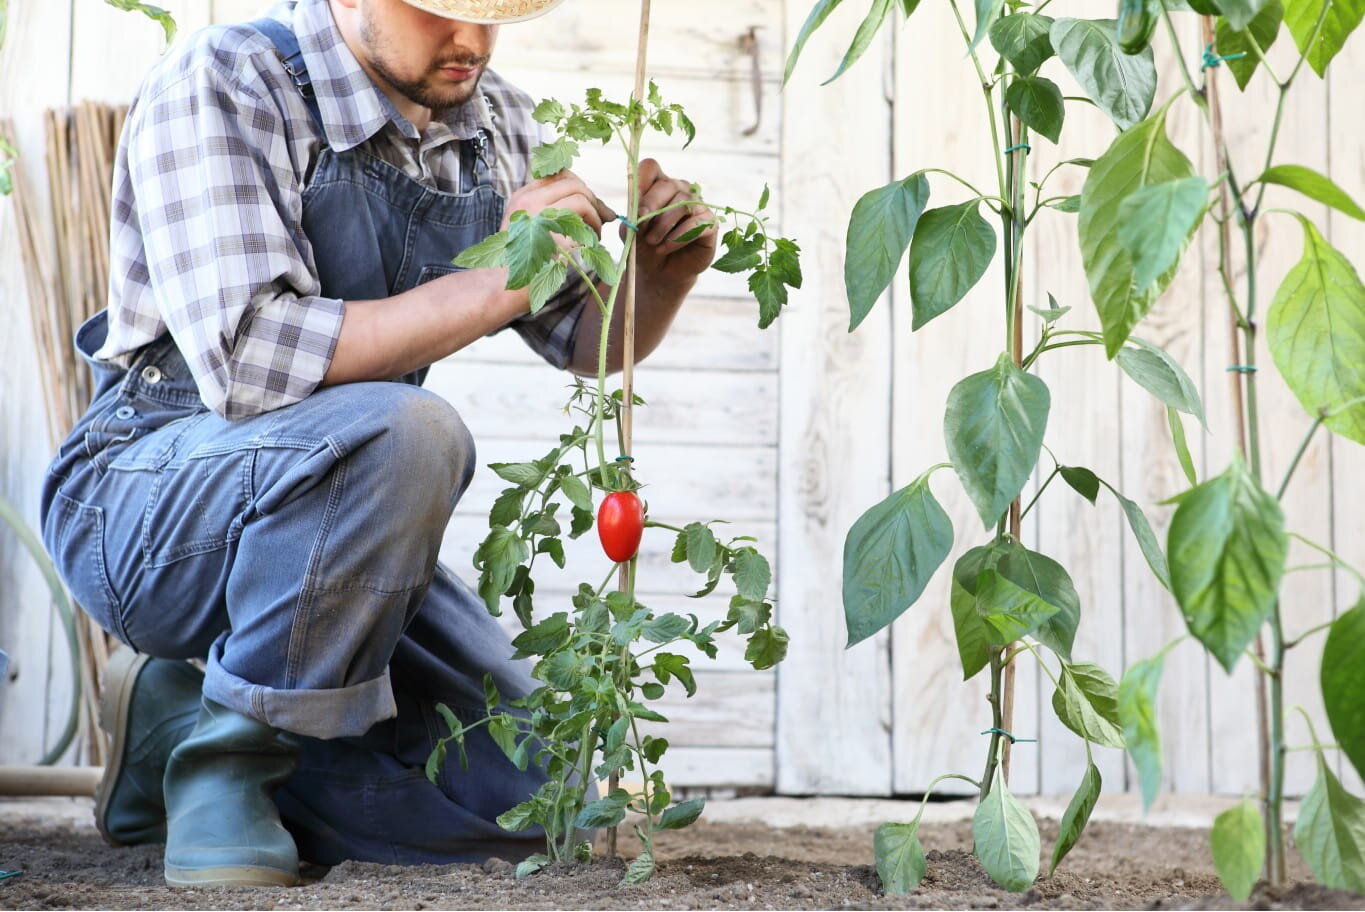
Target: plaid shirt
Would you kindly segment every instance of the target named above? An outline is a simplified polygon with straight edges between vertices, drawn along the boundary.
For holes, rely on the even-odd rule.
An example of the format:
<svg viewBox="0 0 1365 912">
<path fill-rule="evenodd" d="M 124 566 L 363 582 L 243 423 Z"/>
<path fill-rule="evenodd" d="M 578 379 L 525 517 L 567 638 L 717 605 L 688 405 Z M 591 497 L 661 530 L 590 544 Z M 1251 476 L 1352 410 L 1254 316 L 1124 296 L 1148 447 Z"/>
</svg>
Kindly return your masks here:
<svg viewBox="0 0 1365 912">
<path fill-rule="evenodd" d="M 315 90 L 324 138 L 270 42 L 248 25 L 219 26 L 199 31 L 149 72 L 130 111 L 115 162 L 108 339 L 95 357 L 128 366 L 137 350 L 169 331 L 186 359 L 206 405 L 229 419 L 259 414 L 302 400 L 318 386 L 329 366 L 344 315 L 344 302 L 322 296 L 310 244 L 302 229 L 302 192 L 325 143 L 338 152 L 361 146 L 426 185 L 449 193 L 460 187 L 458 143 L 483 127 L 494 137 L 494 188 L 505 198 L 529 179 L 530 150 L 540 138 L 530 98 L 488 70 L 480 82 L 483 97 L 438 116 L 421 135 L 369 78 L 341 38 L 325 0 L 279 3 L 270 14 L 293 25 Z M 510 323 L 533 349 L 558 368 L 568 364 L 586 287 L 572 279 L 542 311 Z"/>
</svg>

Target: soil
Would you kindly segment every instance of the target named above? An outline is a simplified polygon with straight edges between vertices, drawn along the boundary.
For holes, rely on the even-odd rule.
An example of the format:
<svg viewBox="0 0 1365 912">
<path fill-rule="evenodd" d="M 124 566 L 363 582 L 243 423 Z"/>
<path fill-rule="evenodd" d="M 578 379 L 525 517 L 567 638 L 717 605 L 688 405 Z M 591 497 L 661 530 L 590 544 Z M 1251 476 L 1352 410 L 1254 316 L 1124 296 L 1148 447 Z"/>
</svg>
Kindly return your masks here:
<svg viewBox="0 0 1365 912">
<path fill-rule="evenodd" d="M 658 874 L 646 885 L 618 887 L 625 867 L 621 860 L 599 859 L 588 867 L 545 872 L 517 881 L 510 863 L 492 860 L 481 865 L 394 867 L 350 862 L 314 873 L 318 879 L 297 888 L 169 889 L 163 885 L 161 846 L 110 848 L 87 819 L 41 813 L 14 813 L 11 807 L 0 833 L 0 868 L 23 873 L 0 880 L 0 908 L 17 909 L 1061 909 L 1365 909 L 1365 897 L 1316 886 L 1299 856 L 1291 857 L 1291 886 L 1276 891 L 1261 883 L 1247 903 L 1238 903 L 1223 892 L 1213 871 L 1204 829 L 1095 821 L 1054 877 L 1043 876 L 1027 893 L 1009 893 L 994 886 L 970 853 L 970 824 L 966 821 L 922 825 L 929 872 L 917 892 L 903 897 L 882 896 L 873 863 L 871 824 L 839 828 L 775 827 L 752 823 L 704 821 L 657 838 Z M 1049 858 L 1057 821 L 1041 820 L 1045 859 Z M 631 857 L 638 845 L 622 838 L 621 851 Z"/>
</svg>

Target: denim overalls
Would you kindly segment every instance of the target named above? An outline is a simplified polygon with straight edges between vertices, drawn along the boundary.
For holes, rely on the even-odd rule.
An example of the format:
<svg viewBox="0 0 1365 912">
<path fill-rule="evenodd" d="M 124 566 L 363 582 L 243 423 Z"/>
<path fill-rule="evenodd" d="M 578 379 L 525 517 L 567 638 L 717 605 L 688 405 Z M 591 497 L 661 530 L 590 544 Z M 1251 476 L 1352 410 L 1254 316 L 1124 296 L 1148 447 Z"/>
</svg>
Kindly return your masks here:
<svg viewBox="0 0 1365 912">
<path fill-rule="evenodd" d="M 205 657 L 204 695 L 230 708 L 304 737 L 299 770 L 274 796 L 304 860 L 331 864 L 347 858 L 390 863 L 447 862 L 529 854 L 539 834 L 504 834 L 493 818 L 538 788 L 542 774 L 515 770 L 481 727 L 468 743 L 470 767 L 462 771 L 453 751 L 436 787 L 422 773 L 435 738 L 447 733 L 433 706 L 442 700 L 470 721 L 483 713 L 483 676 L 489 672 L 505 695 L 522 695 L 535 685 L 478 596 L 436 561 L 452 509 L 474 472 L 474 443 L 453 407 L 420 387 L 423 370 L 395 382 L 355 383 L 320 389 L 300 403 L 231 423 L 208 411 L 170 335 L 142 349 L 129 369 L 94 362 L 96 397 L 50 466 L 42 498 L 44 541 L 74 597 L 107 631 L 140 651 L 165 658 Z M 451 257 L 499 229 L 504 203 L 490 182 L 487 136 L 463 141 L 465 184 L 457 195 L 435 191 L 358 148 L 338 153 L 325 145 L 303 196 L 303 220 L 325 296 L 349 300 L 385 298 L 453 270 Z M 288 27 L 268 18 L 254 23 L 276 46 L 322 128 L 296 37 Z M 104 341 L 108 326 L 103 313 L 81 328 L 76 343 L 88 359 Z"/>
</svg>

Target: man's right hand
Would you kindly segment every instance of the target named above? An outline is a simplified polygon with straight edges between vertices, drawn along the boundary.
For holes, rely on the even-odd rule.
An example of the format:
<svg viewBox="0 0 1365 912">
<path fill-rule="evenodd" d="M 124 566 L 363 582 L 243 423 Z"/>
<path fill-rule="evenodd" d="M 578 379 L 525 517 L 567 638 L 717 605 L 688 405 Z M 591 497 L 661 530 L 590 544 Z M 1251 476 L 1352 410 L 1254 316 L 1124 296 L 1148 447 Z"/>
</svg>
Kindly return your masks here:
<svg viewBox="0 0 1365 912">
<path fill-rule="evenodd" d="M 605 208 L 582 180 L 571 171 L 566 169 L 552 176 L 534 180 L 513 192 L 506 205 L 501 228 L 507 230 L 511 213 L 523 210 L 534 216 L 547 208 L 566 209 L 575 212 L 600 238 L 603 225 L 601 212 Z"/>
</svg>

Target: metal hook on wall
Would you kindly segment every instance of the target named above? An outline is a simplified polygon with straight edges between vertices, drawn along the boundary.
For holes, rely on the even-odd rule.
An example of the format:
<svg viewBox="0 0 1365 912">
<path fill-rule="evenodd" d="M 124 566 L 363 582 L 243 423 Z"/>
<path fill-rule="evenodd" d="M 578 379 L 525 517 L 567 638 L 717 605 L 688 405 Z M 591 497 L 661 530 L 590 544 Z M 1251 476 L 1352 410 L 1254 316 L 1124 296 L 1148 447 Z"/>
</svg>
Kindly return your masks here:
<svg viewBox="0 0 1365 912">
<path fill-rule="evenodd" d="M 751 60 L 751 84 L 754 103 L 754 121 L 753 125 L 741 131 L 742 136 L 751 136 L 757 131 L 761 123 L 763 90 L 761 66 L 757 30 L 758 26 L 752 26 L 740 37 L 740 45 L 741 51 L 748 54 Z"/>
</svg>

